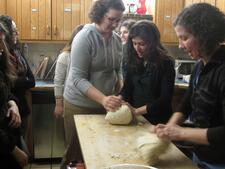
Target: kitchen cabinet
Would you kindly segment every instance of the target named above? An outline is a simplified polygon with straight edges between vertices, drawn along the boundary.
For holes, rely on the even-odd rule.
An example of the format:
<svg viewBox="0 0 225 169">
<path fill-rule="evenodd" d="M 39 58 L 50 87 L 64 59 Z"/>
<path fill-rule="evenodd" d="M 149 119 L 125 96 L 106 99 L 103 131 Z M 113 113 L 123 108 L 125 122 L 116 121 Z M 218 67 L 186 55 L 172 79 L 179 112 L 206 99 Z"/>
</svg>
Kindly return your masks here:
<svg viewBox="0 0 225 169">
<path fill-rule="evenodd" d="M 178 0 L 170 0 L 169 4 L 168 1 L 169 0 L 157 0 L 156 3 L 156 8 L 155 19 L 156 25 L 157 25 L 161 35 L 161 41 L 165 43 L 177 43 L 178 41 L 176 34 L 173 27 L 173 22 L 179 12 L 183 9 L 184 5 L 184 1 L 182 0 L 176 1 Z"/>
<path fill-rule="evenodd" d="M 43 41 L 47 40 L 60 41 L 68 40 L 74 28 L 80 24 L 83 24 L 89 22 L 87 14 L 92 4 L 92 0 L 32 0 L 7 0 L 6 7 L 6 13 L 14 18 L 17 24 L 20 35 L 20 40 L 36 40 Z"/>
<path fill-rule="evenodd" d="M 197 3 L 203 2 L 208 3 L 214 5 L 215 5 L 217 0 L 185 0 L 185 6 L 188 6 L 192 4 Z"/>
<path fill-rule="evenodd" d="M 0 15 L 1 15 L 6 13 L 6 0 L 0 0 Z"/>
<path fill-rule="evenodd" d="M 216 0 L 216 5 L 219 9 L 225 13 L 225 0 Z"/>
</svg>

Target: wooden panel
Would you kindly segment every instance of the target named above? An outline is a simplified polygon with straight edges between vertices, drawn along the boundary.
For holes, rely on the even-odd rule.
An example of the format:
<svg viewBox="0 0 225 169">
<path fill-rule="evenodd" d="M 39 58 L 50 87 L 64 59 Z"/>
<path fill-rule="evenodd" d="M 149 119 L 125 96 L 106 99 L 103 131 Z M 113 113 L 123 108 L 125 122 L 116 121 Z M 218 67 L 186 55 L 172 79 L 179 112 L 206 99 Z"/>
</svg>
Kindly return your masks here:
<svg viewBox="0 0 225 169">
<path fill-rule="evenodd" d="M 225 13 L 225 0 L 216 0 L 216 5 L 219 9 Z"/>
<path fill-rule="evenodd" d="M 38 34 L 38 39 L 41 40 L 47 40 L 51 39 L 51 0 L 39 0 L 39 14 L 38 12 L 39 20 L 38 25 L 39 29 Z"/>
<path fill-rule="evenodd" d="M 31 17 L 30 15 L 31 19 L 31 37 L 29 38 L 34 39 L 38 39 L 39 26 L 38 24 L 39 16 L 38 18 L 39 14 L 39 4 L 38 0 L 31 0 L 31 7 L 30 12 L 31 10 Z"/>
<path fill-rule="evenodd" d="M 72 9 L 73 9 L 71 21 L 72 23 L 72 30 L 73 30 L 80 24 L 84 23 L 84 20 L 81 18 L 84 18 L 83 12 L 81 11 L 84 11 L 84 0 L 72 0 Z"/>
<path fill-rule="evenodd" d="M 217 3 L 215 1 L 217 0 L 205 0 L 203 1 L 212 5 L 215 5 Z"/>
<path fill-rule="evenodd" d="M 20 33 L 22 30 L 22 0 L 17 0 L 17 5 L 16 9 L 17 7 L 16 14 L 16 22 L 15 20 L 16 23 L 19 36 L 19 39 L 21 39 L 21 33 Z"/>
<path fill-rule="evenodd" d="M 63 38 L 63 29 L 64 17 L 63 13 L 64 5 L 64 0 L 55 0 L 53 1 L 52 2 L 52 39 L 55 40 L 62 40 Z"/>
<path fill-rule="evenodd" d="M 72 29 L 72 11 L 73 13 L 72 4 L 72 0 L 64 0 L 64 10 L 63 12 L 64 16 L 63 31 L 64 29 L 63 34 L 63 40 L 69 39 L 71 35 Z"/>
<path fill-rule="evenodd" d="M 89 12 L 92 6 L 93 2 L 93 0 L 85 0 L 85 21 L 84 19 L 85 23 L 90 23 L 90 20 L 88 14 L 89 16 Z"/>
<path fill-rule="evenodd" d="M 6 11 L 7 15 L 11 16 L 14 21 L 17 22 L 17 15 L 16 17 L 17 11 L 17 0 L 7 0 L 6 5 Z"/>
<path fill-rule="evenodd" d="M 0 15 L 5 14 L 6 14 L 6 0 L 0 0 Z"/>
<path fill-rule="evenodd" d="M 31 4 L 30 0 L 22 0 L 22 8 L 23 6 L 22 13 L 22 23 L 21 38 L 24 39 L 29 39 L 27 40 L 31 39 L 31 16 L 30 18 L 31 14 Z"/>
<path fill-rule="evenodd" d="M 178 41 L 173 26 L 173 22 L 179 12 L 183 9 L 184 5 L 184 1 L 180 0 L 179 1 L 173 0 L 170 1 L 170 3 L 167 2 L 167 0 L 159 0 L 157 1 L 156 2 L 156 15 L 155 20 L 161 34 L 161 40 L 162 42 L 171 43 L 176 42 Z"/>
</svg>

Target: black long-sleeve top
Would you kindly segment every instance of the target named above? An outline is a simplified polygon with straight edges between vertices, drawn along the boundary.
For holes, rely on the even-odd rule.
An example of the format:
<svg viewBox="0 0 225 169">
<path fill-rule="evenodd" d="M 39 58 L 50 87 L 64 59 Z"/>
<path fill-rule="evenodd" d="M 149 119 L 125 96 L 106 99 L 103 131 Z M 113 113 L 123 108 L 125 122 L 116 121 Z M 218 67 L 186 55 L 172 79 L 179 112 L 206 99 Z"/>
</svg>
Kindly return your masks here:
<svg viewBox="0 0 225 169">
<path fill-rule="evenodd" d="M 10 90 L 9 85 L 5 83 L 5 78 L 4 74 L 0 71 L 0 158 L 3 154 L 5 156 L 10 155 L 15 146 L 19 141 L 19 129 L 10 128 L 9 125 L 10 117 L 6 117 L 7 112 L 8 108 L 8 101 L 11 100 L 15 100 L 16 102 L 16 98 L 11 94 Z"/>
<path fill-rule="evenodd" d="M 21 53 L 19 50 L 16 50 L 15 53 L 16 56 L 17 54 L 17 57 L 21 57 L 23 58 L 26 69 L 25 68 L 23 72 L 18 72 L 17 74 L 17 78 L 14 83 L 15 83 L 12 89 L 12 92 L 14 96 L 18 99 L 18 105 L 21 117 L 27 116 L 30 112 L 27 101 L 26 102 L 25 94 L 26 90 L 27 90 L 35 86 L 35 79 L 33 74 L 26 59 Z M 21 56 L 18 56 L 19 55 Z"/>
<path fill-rule="evenodd" d="M 225 164 L 225 101 L 225 47 L 221 47 L 211 58 L 209 62 L 204 66 L 203 62 L 199 61 L 196 65 L 192 74 L 190 82 L 189 87 L 177 111 L 184 113 L 185 116 L 190 118 L 194 123 L 195 127 L 202 128 L 208 128 L 207 133 L 207 137 L 210 145 L 196 145 L 194 151 L 201 160 L 211 163 L 220 163 Z"/>
<path fill-rule="evenodd" d="M 141 73 L 133 72 L 128 68 L 126 76 L 123 87 L 120 93 L 125 101 L 129 102 L 133 107 L 137 108 L 146 105 L 147 107 L 147 113 L 143 116 L 153 124 L 162 123 L 166 123 L 170 117 L 172 113 L 172 107 L 171 105 L 174 88 L 175 71 L 173 61 L 169 59 L 164 59 L 161 67 L 160 68 L 152 63 L 148 63 L 145 67 L 145 71 Z"/>
</svg>

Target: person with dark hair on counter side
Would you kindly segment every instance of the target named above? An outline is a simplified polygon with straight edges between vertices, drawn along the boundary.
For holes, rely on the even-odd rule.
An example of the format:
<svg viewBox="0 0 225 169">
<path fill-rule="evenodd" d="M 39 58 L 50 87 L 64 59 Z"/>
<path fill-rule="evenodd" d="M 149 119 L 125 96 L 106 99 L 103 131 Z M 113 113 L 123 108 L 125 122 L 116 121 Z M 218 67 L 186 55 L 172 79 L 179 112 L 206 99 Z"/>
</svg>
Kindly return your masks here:
<svg viewBox="0 0 225 169">
<path fill-rule="evenodd" d="M 174 23 L 174 28 L 179 40 L 179 47 L 188 53 L 189 56 L 194 59 L 199 59 L 192 73 L 189 87 L 178 108 L 166 125 L 162 124 L 158 124 L 151 129 L 151 131 L 157 134 L 159 138 L 167 139 L 178 142 L 182 142 L 191 143 L 193 147 L 193 162 L 197 164 L 201 169 L 225 169 L 225 86 L 225 46 L 222 44 L 225 39 L 225 14 L 216 7 L 206 3 L 197 3 L 185 8 L 177 17 Z M 184 122 L 189 124 L 189 126 L 184 126 Z"/>
<path fill-rule="evenodd" d="M 77 147 L 73 151 L 77 151 L 77 157 L 74 159 L 67 159 L 67 162 L 71 160 L 82 160 L 81 152 L 73 118 L 74 114 L 103 114 L 107 111 L 113 110 L 121 105 L 121 99 L 115 95 L 121 87 L 123 82 L 121 62 L 122 62 L 122 49 L 121 40 L 118 34 L 114 30 L 119 24 L 123 15 L 125 8 L 122 0 L 99 0 L 94 2 L 89 15 L 92 24 L 86 24 L 80 32 L 75 37 L 72 44 L 71 53 L 71 63 L 64 91 L 64 120 L 66 140 L 71 141 L 77 141 Z M 76 136 L 72 139 L 73 134 Z"/>
<path fill-rule="evenodd" d="M 15 78 L 15 74 L 10 67 L 9 58 L 9 54 L 5 40 L 5 36 L 7 35 L 8 31 L 4 25 L 0 20 L 0 94 L 0 150 L 0 160 L 1 168 L 8 169 L 22 169 L 28 162 L 28 157 L 26 153 L 19 148 L 20 142 L 20 136 L 19 127 L 21 123 L 21 119 L 17 105 L 15 101 L 16 100 L 11 93 L 10 88 L 13 84 Z"/>
<path fill-rule="evenodd" d="M 124 20 L 121 24 L 119 29 L 120 35 L 122 41 L 123 49 L 123 58 L 122 62 L 123 78 L 125 79 L 126 74 L 127 70 L 127 62 L 128 58 L 127 49 L 127 44 L 129 33 L 130 30 L 132 26 L 136 21 L 132 19 L 126 19 L 128 20 Z"/>
<path fill-rule="evenodd" d="M 31 88 L 35 86 L 35 80 L 32 72 L 29 66 L 27 61 L 22 52 L 21 45 L 18 40 L 18 31 L 15 23 L 10 16 L 4 15 L 0 15 L 0 20 L 5 26 L 9 32 L 10 33 L 6 35 L 6 42 L 8 46 L 10 54 L 11 69 L 13 69 L 16 73 L 17 77 L 15 80 L 14 85 L 12 88 L 12 92 L 14 96 L 18 99 L 18 104 L 19 110 L 21 117 L 22 122 L 21 125 L 21 133 L 23 137 L 25 137 L 27 129 L 28 115 L 29 115 L 31 110 L 30 109 L 27 102 L 26 97 L 26 92 Z"/>
<path fill-rule="evenodd" d="M 159 31 L 157 27 L 153 22 L 146 20 L 142 20 L 136 22 L 132 27 L 129 33 L 128 44 L 128 56 L 127 73 L 122 90 L 121 89 L 120 95 L 123 99 L 130 104 L 130 108 L 135 116 L 142 115 L 149 121 L 153 124 L 162 123 L 167 122 L 170 117 L 172 113 L 172 105 L 171 105 L 174 87 L 175 73 L 174 66 L 174 62 L 171 57 L 168 56 L 166 51 L 162 45 L 160 41 L 160 35 Z"/>
</svg>

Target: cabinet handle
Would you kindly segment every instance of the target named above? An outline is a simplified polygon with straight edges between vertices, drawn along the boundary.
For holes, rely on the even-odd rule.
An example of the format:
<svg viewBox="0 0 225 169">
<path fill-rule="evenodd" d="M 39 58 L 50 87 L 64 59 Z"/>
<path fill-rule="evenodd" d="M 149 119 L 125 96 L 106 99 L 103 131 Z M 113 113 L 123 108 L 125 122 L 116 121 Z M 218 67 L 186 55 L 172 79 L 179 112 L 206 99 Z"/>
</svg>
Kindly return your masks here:
<svg viewBox="0 0 225 169">
<path fill-rule="evenodd" d="M 47 25 L 47 35 L 50 35 L 50 27 L 51 26 Z"/>
<path fill-rule="evenodd" d="M 58 26 L 54 25 L 54 34 L 56 37 L 57 33 L 57 27 Z"/>
<path fill-rule="evenodd" d="M 166 19 L 170 19 L 172 17 L 170 15 L 166 15 L 165 18 Z"/>
<path fill-rule="evenodd" d="M 32 26 L 32 31 L 36 31 L 37 27 L 36 26 Z"/>
<path fill-rule="evenodd" d="M 38 12 L 38 9 L 34 8 L 32 8 L 31 11 L 34 12 Z"/>
</svg>

